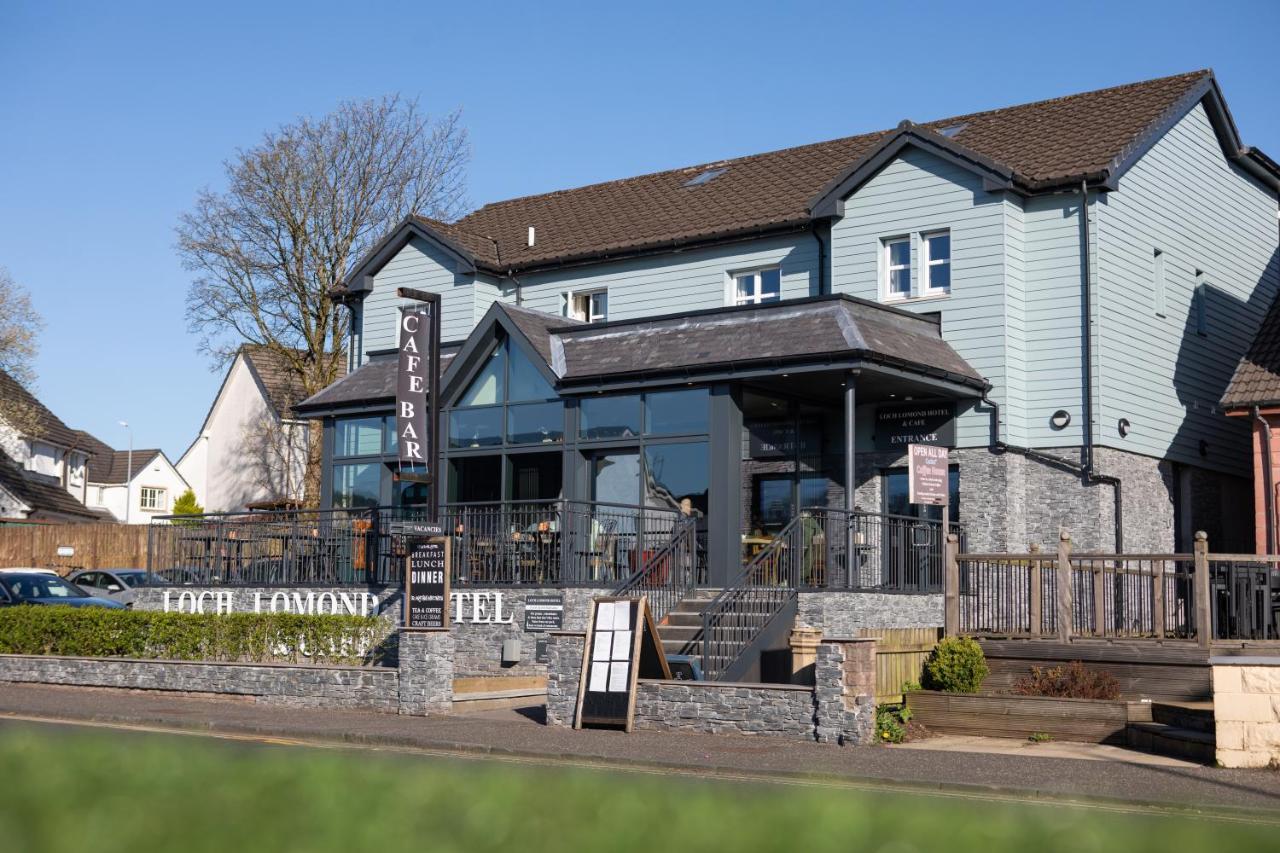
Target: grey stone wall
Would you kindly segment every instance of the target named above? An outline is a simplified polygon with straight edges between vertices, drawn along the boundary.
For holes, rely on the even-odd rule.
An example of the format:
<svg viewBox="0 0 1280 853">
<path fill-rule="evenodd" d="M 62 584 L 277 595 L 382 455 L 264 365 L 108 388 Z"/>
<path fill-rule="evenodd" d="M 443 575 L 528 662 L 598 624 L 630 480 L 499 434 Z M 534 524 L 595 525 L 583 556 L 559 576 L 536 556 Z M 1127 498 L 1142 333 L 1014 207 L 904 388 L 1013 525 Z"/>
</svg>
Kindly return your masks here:
<svg viewBox="0 0 1280 853">
<path fill-rule="evenodd" d="M 612 589 L 600 588 L 507 588 L 455 586 L 454 592 L 469 592 L 475 590 L 501 593 L 503 615 L 511 619 L 510 623 L 498 624 L 453 623 L 451 630 L 456 642 L 455 672 L 458 677 L 539 676 L 548 674 L 547 665 L 535 662 L 536 641 L 549 637 L 548 632 L 524 630 L 524 604 L 529 595 L 557 594 L 564 597 L 564 631 L 585 631 L 591 600 L 596 596 L 609 594 Z M 503 641 L 517 638 L 521 643 L 521 661 L 513 665 L 504 665 L 501 660 Z"/>
<path fill-rule="evenodd" d="M 820 742 L 847 745 L 874 743 L 875 715 L 875 667 L 876 645 L 874 640 L 831 639 L 819 643 L 815 661 L 815 737 Z"/>
<path fill-rule="evenodd" d="M 800 592 L 798 598 L 797 627 L 819 629 L 827 636 L 855 637 L 861 628 L 905 628 L 942 626 L 944 618 L 944 604 L 942 594 L 913 595 L 858 592 Z"/>
<path fill-rule="evenodd" d="M 814 689 L 802 686 L 680 681 L 642 681 L 638 683 L 635 710 L 635 728 L 647 730 L 773 736 L 813 741 L 815 728 Z"/>
<path fill-rule="evenodd" d="M 424 716 L 429 714 L 446 713 L 452 710 L 453 694 L 455 639 L 450 631 L 401 631 L 399 637 L 399 677 L 398 712 L 402 715 Z"/>
<path fill-rule="evenodd" d="M 546 705 L 546 725 L 569 727 L 573 725 L 585 643 L 585 633 L 551 633 L 548 639 L 548 675 Z"/>
<path fill-rule="evenodd" d="M 196 662 L 42 656 L 2 655 L 0 659 L 0 681 L 225 694 L 251 697 L 256 701 L 283 705 L 397 712 L 400 676 L 394 668 Z"/>
</svg>

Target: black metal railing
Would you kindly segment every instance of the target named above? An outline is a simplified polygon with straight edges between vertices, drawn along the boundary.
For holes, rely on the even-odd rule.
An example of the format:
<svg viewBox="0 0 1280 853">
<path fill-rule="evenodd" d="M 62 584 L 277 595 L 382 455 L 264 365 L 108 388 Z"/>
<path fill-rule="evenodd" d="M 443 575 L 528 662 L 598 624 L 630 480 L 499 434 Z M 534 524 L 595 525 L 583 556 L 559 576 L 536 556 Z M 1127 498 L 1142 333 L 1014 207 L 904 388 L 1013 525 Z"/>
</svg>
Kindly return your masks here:
<svg viewBox="0 0 1280 853">
<path fill-rule="evenodd" d="M 821 508 L 805 511 L 800 517 L 801 531 L 805 535 L 798 582 L 803 588 L 904 593 L 941 593 L 946 536 L 941 521 L 915 517 Z M 959 524 L 950 524 L 950 531 L 964 536 Z"/>
<path fill-rule="evenodd" d="M 620 597 L 647 597 L 650 611 L 657 622 L 661 622 L 701 581 L 697 526 L 694 518 L 686 516 L 678 520 L 666 544 L 645 561 L 644 565 L 616 589 L 613 594 Z"/>
<path fill-rule="evenodd" d="M 1280 640 L 1280 558 L 1270 557 L 1215 559 L 1215 555 L 1208 555 L 1210 608 L 1215 639 Z"/>
<path fill-rule="evenodd" d="M 148 530 L 148 566 L 157 584 L 216 586 L 277 586 L 399 584 L 403 579 L 406 542 L 400 523 L 427 521 L 427 512 L 421 507 L 379 507 L 366 509 L 302 510 L 158 517 Z M 454 584 L 577 586 L 612 586 L 631 576 L 669 542 L 681 513 L 671 508 L 557 500 L 446 505 L 435 518 L 452 540 Z"/>
</svg>

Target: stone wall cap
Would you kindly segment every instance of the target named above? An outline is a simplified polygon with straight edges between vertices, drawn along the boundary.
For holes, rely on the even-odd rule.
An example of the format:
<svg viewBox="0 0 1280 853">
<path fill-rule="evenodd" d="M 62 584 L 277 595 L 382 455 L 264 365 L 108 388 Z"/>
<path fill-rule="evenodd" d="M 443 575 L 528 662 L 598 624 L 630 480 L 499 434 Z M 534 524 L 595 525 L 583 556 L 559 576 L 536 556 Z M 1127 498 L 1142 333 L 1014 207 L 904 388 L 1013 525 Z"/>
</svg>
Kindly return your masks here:
<svg viewBox="0 0 1280 853">
<path fill-rule="evenodd" d="M 669 685 L 691 687 L 730 688 L 736 689 L 741 688 L 793 691 L 805 691 L 812 692 L 815 687 L 804 685 L 762 683 L 749 683 L 669 679 L 643 679 L 637 679 L 639 684 Z"/>
<path fill-rule="evenodd" d="M 874 637 L 825 637 L 819 642 L 826 643 L 866 643 L 875 642 L 880 638 Z"/>
<path fill-rule="evenodd" d="M 1280 656 L 1231 656 L 1213 656 L 1208 659 L 1209 666 L 1280 666 Z"/>
<path fill-rule="evenodd" d="M 0 661 L 11 659 L 79 661 L 97 663 L 154 664 L 163 665 L 239 667 L 258 667 L 315 671 L 324 670 L 394 673 L 398 672 L 397 667 L 384 665 L 315 664 L 290 662 L 268 662 L 201 660 L 148 659 L 106 656 L 71 656 L 49 655 L 0 654 Z"/>
</svg>

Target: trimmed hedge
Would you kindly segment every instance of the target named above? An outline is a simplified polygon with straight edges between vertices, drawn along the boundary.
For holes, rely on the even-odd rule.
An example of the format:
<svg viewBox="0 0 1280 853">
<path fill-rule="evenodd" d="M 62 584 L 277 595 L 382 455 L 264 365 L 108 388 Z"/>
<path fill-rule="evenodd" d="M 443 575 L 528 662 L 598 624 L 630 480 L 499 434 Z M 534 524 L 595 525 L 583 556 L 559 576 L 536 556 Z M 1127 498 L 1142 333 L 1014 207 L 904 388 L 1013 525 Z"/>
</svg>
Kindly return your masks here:
<svg viewBox="0 0 1280 853">
<path fill-rule="evenodd" d="M 249 613 L 209 614 L 24 605 L 0 609 L 0 654 L 19 654 L 238 662 L 317 662 L 348 665 L 372 664 L 382 661 L 388 625 L 378 618 L 341 615 L 304 615 L 285 613 Z"/>
</svg>

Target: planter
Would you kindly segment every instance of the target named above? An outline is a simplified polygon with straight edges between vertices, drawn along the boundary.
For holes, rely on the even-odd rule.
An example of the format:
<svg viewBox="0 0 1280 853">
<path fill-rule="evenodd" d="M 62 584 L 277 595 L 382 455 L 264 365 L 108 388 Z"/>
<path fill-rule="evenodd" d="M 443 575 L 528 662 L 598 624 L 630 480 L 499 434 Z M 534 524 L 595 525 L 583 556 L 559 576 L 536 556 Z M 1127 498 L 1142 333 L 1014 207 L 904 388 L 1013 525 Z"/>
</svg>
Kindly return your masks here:
<svg viewBox="0 0 1280 853">
<path fill-rule="evenodd" d="M 1150 721 L 1150 704 L 1120 700 L 1069 699 L 995 694 L 963 694 L 928 691 L 911 691 L 905 696 L 914 721 L 937 733 L 1028 739 L 1034 733 L 1044 733 L 1056 740 L 1096 743 L 1126 743 L 1126 726 L 1131 721 Z"/>
</svg>

